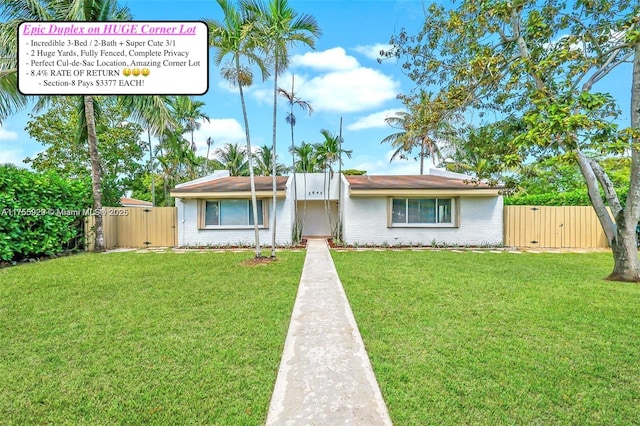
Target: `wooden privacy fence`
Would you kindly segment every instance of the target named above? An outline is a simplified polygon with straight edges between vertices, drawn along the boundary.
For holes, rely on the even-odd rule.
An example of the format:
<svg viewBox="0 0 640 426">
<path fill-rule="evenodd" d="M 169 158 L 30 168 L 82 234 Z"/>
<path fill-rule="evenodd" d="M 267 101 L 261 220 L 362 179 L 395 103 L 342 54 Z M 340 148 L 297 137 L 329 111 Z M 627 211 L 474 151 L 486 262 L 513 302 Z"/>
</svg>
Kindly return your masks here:
<svg viewBox="0 0 640 426">
<path fill-rule="evenodd" d="M 504 246 L 538 248 L 595 248 L 608 247 L 606 237 L 592 206 L 504 206 Z M 174 247 L 177 243 L 177 211 L 175 207 L 156 207 L 152 208 L 130 207 L 105 208 L 104 223 L 105 249 L 110 249 L 122 247 L 142 248 L 147 247 Z M 85 234 L 88 239 L 88 249 L 93 250 L 95 236 L 92 229 L 96 219 L 90 215 L 85 221 Z"/>
<path fill-rule="evenodd" d="M 176 245 L 177 239 L 177 211 L 175 207 L 118 207 L 112 208 L 108 207 L 104 209 L 103 220 L 105 244 L 105 249 L 111 249 L 121 247 L 141 248 L 148 247 L 172 247 Z M 95 242 L 95 233 L 93 229 L 96 217 L 90 216 L 85 219 L 85 234 L 89 251 L 93 250 Z"/>
<path fill-rule="evenodd" d="M 506 246 L 549 248 L 593 248 L 608 247 L 607 239 L 595 212 L 591 206 L 504 206 L 504 242 Z"/>
</svg>

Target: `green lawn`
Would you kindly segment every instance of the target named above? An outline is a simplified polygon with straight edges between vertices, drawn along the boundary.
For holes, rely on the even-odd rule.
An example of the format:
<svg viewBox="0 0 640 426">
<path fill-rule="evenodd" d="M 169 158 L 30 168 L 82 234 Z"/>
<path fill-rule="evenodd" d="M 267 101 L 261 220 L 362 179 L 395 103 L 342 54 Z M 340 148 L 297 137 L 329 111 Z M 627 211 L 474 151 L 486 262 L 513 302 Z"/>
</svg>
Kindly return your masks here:
<svg viewBox="0 0 640 426">
<path fill-rule="evenodd" d="M 135 253 L 85 254 L 0 270 L 0 423 L 4 425 L 47 424 L 262 424 L 265 420 L 304 259 L 304 253 L 284 252 L 279 254 L 279 261 L 268 265 L 244 266 L 241 261 L 253 257 L 248 253 L 139 254 Z"/>
<path fill-rule="evenodd" d="M 333 257 L 351 304 L 393 421 L 396 425 L 521 424 L 640 424 L 640 285 L 603 281 L 613 267 L 609 253 L 573 254 L 518 254 L 388 251 L 384 252 L 334 252 Z"/>
</svg>

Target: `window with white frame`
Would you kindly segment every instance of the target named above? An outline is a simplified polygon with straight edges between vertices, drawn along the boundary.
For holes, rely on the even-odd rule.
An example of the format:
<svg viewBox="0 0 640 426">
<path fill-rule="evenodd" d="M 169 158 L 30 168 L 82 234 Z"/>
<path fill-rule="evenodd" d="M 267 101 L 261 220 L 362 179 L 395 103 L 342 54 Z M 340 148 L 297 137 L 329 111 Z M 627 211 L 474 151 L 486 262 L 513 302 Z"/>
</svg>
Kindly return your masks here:
<svg viewBox="0 0 640 426">
<path fill-rule="evenodd" d="M 222 199 L 220 200 L 207 200 L 202 202 L 202 216 L 201 227 L 205 228 L 228 227 L 248 227 L 254 225 L 253 209 L 251 199 Z M 265 222 L 263 206 L 263 200 L 258 199 L 257 206 L 258 225 L 263 226 Z"/>
<path fill-rule="evenodd" d="M 393 198 L 391 201 L 391 226 L 454 226 L 454 217 L 453 213 L 454 205 L 454 199 L 450 198 Z"/>
</svg>

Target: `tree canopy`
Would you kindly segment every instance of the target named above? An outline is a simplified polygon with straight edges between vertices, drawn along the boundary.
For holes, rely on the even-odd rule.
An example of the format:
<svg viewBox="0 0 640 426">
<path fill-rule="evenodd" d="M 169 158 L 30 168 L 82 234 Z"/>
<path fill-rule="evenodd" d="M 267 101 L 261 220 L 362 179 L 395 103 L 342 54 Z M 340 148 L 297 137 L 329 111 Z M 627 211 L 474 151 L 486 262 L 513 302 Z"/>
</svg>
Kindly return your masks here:
<svg viewBox="0 0 640 426">
<path fill-rule="evenodd" d="M 525 125 L 513 142 L 529 151 L 529 155 L 570 154 L 578 166 L 585 181 L 590 200 L 600 220 L 614 253 L 615 265 L 611 279 L 640 281 L 640 264 L 637 259 L 635 229 L 640 213 L 640 153 L 637 148 L 640 137 L 640 30 L 640 5 L 623 0 L 580 0 L 569 2 L 558 0 L 479 1 L 464 0 L 450 7 L 434 4 L 427 8 L 424 26 L 416 36 L 403 31 L 391 38 L 392 48 L 384 55 L 399 58 L 403 68 L 416 85 L 415 92 L 434 87 L 439 88 L 424 119 L 432 124 L 443 122 L 454 114 L 472 110 L 482 113 L 492 111 L 503 116 L 514 116 Z M 630 87 L 632 91 L 631 124 L 622 127 L 618 121 L 621 107 L 609 93 L 597 91 L 597 83 L 604 79 L 615 69 L 629 62 L 634 63 Z M 623 203 L 601 164 L 602 155 L 627 154 L 632 160 L 629 190 Z M 611 218 L 606 208 L 608 204 L 613 214 Z"/>
<path fill-rule="evenodd" d="M 24 161 L 38 172 L 56 171 L 61 176 L 73 179 L 91 179 L 91 168 L 86 138 L 77 140 L 78 121 L 82 119 L 77 104 L 83 100 L 79 97 L 59 97 L 52 98 L 51 105 L 46 112 L 38 115 L 32 114 L 26 128 L 29 135 L 46 147 L 33 158 L 28 158 Z M 113 97 L 105 97 L 99 101 L 101 106 L 96 115 L 96 130 L 100 137 L 98 141 L 98 148 L 101 155 L 103 186 L 103 205 L 119 206 L 119 199 L 129 189 L 139 170 L 144 153 L 144 144 L 140 139 L 142 127 L 134 123 L 126 122 L 127 112 Z"/>
</svg>

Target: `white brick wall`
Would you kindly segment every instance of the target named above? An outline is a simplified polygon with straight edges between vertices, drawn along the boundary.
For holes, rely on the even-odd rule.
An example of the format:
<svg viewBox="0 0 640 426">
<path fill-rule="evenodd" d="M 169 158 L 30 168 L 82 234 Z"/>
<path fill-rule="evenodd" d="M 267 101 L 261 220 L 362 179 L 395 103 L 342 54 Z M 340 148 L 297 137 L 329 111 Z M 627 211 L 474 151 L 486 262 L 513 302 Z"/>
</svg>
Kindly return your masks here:
<svg viewBox="0 0 640 426">
<path fill-rule="evenodd" d="M 253 245 L 255 238 L 254 228 L 240 229 L 198 229 L 197 210 L 197 199 L 180 199 L 176 198 L 178 226 L 178 246 L 195 246 L 218 245 Z M 290 204 L 283 199 L 278 199 L 276 205 L 276 230 L 276 243 L 280 245 L 285 244 L 290 244 L 292 240 L 292 210 Z M 271 229 L 260 229 L 259 235 L 261 246 L 270 246 L 272 237 Z M 271 206 L 271 199 L 267 205 Z M 289 195 L 289 187 L 286 194 Z"/>
<path fill-rule="evenodd" d="M 460 215 L 457 228 L 389 228 L 387 224 L 387 215 L 388 201 L 387 197 L 373 198 L 358 197 L 354 198 L 343 197 L 344 215 L 343 240 L 348 244 L 372 244 L 377 245 L 388 244 L 392 246 L 397 244 L 406 245 L 410 243 L 428 245 L 434 240 L 438 243 L 465 245 L 498 244 L 503 243 L 503 198 L 499 197 L 462 197 L 458 199 Z"/>
</svg>

